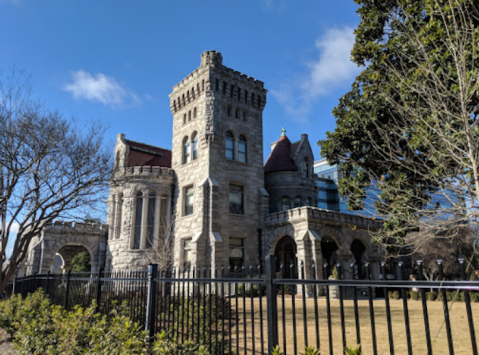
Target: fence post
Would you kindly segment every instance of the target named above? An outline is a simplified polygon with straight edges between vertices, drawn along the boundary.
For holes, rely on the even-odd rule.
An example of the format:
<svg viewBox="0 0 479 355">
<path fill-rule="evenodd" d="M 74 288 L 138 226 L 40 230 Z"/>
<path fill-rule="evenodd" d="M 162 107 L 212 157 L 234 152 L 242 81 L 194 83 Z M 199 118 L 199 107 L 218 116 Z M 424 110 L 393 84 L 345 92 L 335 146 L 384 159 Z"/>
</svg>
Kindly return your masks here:
<svg viewBox="0 0 479 355">
<path fill-rule="evenodd" d="M 16 276 L 13 280 L 12 293 L 12 295 L 14 295 L 16 290 L 16 284 L 17 278 Z"/>
<path fill-rule="evenodd" d="M 275 283 L 276 275 L 276 257 L 273 255 L 267 255 L 265 260 L 266 266 L 266 279 L 267 307 L 268 333 L 268 354 L 271 354 L 275 346 L 278 345 L 278 331 L 277 308 L 277 287 Z"/>
<path fill-rule="evenodd" d="M 70 285 L 70 280 L 71 268 L 67 273 L 67 279 L 64 301 L 64 308 L 67 309 L 68 309 L 68 300 Z"/>
<path fill-rule="evenodd" d="M 48 271 L 47 274 L 46 278 L 45 293 L 46 296 L 49 296 L 49 289 L 50 275 L 50 271 Z"/>
<path fill-rule="evenodd" d="M 101 294 L 102 290 L 101 283 L 101 276 L 103 272 L 103 267 L 100 267 L 98 271 L 96 283 L 96 312 L 98 313 L 100 310 Z"/>
<path fill-rule="evenodd" d="M 31 289 L 31 293 L 34 293 L 36 290 L 36 279 L 38 272 L 36 271 L 33 276 L 33 285 Z"/>
<path fill-rule="evenodd" d="M 148 269 L 148 287 L 147 304 L 146 315 L 145 330 L 147 334 L 149 342 L 152 342 L 153 340 L 155 324 L 154 318 L 156 306 L 156 288 L 155 279 L 157 278 L 158 266 L 157 264 L 149 264 Z"/>
</svg>

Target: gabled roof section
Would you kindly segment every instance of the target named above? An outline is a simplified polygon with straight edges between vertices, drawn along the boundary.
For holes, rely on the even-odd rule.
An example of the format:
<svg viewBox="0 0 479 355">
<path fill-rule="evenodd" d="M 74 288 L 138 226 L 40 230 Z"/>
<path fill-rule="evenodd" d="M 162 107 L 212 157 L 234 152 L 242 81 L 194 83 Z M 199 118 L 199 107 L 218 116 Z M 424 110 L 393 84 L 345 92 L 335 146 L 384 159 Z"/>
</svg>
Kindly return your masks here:
<svg viewBox="0 0 479 355">
<path fill-rule="evenodd" d="M 127 167 L 140 166 L 157 166 L 171 168 L 171 159 L 172 155 L 170 150 L 150 145 L 143 143 L 125 139 L 125 143 L 130 147 L 128 156 Z"/>
<path fill-rule="evenodd" d="M 290 141 L 284 133 L 283 133 L 277 142 L 275 146 L 267 160 L 264 166 L 264 172 L 266 173 L 284 171 L 297 171 L 297 168 L 292 159 L 292 145 Z"/>
</svg>

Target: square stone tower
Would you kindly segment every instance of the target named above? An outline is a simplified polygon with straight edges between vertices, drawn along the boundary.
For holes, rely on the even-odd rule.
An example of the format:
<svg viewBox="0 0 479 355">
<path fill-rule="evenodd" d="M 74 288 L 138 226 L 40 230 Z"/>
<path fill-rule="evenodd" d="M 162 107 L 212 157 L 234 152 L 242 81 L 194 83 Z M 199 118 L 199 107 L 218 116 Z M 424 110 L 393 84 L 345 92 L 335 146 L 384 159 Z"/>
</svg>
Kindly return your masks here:
<svg viewBox="0 0 479 355">
<path fill-rule="evenodd" d="M 260 222 L 268 207 L 267 194 L 264 188 L 262 112 L 266 102 L 266 91 L 263 82 L 223 66 L 221 53 L 214 51 L 207 51 L 202 54 L 200 67 L 175 86 L 170 96 L 170 105 L 173 116 L 172 166 L 177 176 L 177 187 L 174 198 L 175 244 L 175 266 L 242 266 L 257 265 L 260 261 Z"/>
</svg>

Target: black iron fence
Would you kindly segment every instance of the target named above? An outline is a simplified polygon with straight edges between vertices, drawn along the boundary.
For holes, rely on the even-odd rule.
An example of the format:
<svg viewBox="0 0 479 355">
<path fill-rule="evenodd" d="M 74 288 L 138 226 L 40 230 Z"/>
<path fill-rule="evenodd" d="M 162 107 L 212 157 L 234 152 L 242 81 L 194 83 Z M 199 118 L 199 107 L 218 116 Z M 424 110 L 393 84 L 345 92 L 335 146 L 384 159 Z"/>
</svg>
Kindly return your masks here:
<svg viewBox="0 0 479 355">
<path fill-rule="evenodd" d="M 342 354 L 345 346 L 360 344 L 364 354 L 478 354 L 475 327 L 479 317 L 479 283 L 472 281 L 426 281 L 421 279 L 422 272 L 419 265 L 419 280 L 387 280 L 383 267 L 383 280 L 328 280 L 328 267 L 322 267 L 323 275 L 317 275 L 314 263 L 309 271 L 301 264 L 299 268 L 299 279 L 281 278 L 285 273 L 284 266 L 277 270 L 275 256 L 267 256 L 264 274 L 259 267 L 240 268 L 182 268 L 167 270 L 158 270 L 156 265 L 150 265 L 148 271 L 120 271 L 59 275 L 47 274 L 27 276 L 13 280 L 7 290 L 7 294 L 20 293 L 24 295 L 42 287 L 54 303 L 70 308 L 75 305 L 89 306 L 96 299 L 98 312 L 109 312 L 115 302 L 127 302 L 132 319 L 142 324 L 150 337 L 161 331 L 181 342 L 188 340 L 205 345 L 210 352 L 216 354 L 267 354 L 278 344 L 285 354 L 302 353 L 307 345 L 321 349 L 321 354 Z M 439 266 L 439 279 L 442 279 L 442 270 Z M 464 279 L 464 268 L 462 264 L 462 279 Z M 338 275 L 342 274 L 338 263 Z"/>
</svg>

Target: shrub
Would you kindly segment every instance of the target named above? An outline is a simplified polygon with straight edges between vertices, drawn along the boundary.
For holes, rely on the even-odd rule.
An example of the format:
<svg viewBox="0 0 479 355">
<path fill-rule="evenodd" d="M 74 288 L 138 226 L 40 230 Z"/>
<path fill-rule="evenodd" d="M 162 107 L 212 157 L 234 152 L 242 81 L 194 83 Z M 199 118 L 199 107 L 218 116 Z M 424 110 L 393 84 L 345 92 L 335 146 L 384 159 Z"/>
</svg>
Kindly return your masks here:
<svg viewBox="0 0 479 355">
<path fill-rule="evenodd" d="M 477 292 L 470 292 L 470 300 L 473 302 L 479 302 L 479 293 Z"/>
<path fill-rule="evenodd" d="M 344 353 L 347 355 L 362 355 L 361 346 L 359 345 L 355 346 L 357 347 L 349 346 L 349 348 L 344 348 Z"/>
<path fill-rule="evenodd" d="M 388 293 L 388 297 L 391 299 L 399 299 L 400 297 L 399 291 L 389 291 Z"/>
<path fill-rule="evenodd" d="M 437 293 L 435 292 L 426 292 L 426 296 L 427 300 L 432 301 L 436 300 L 437 298 Z"/>
<path fill-rule="evenodd" d="M 409 291 L 409 292 L 411 299 L 416 300 L 420 299 L 419 298 L 419 293 L 415 291 Z"/>
</svg>

